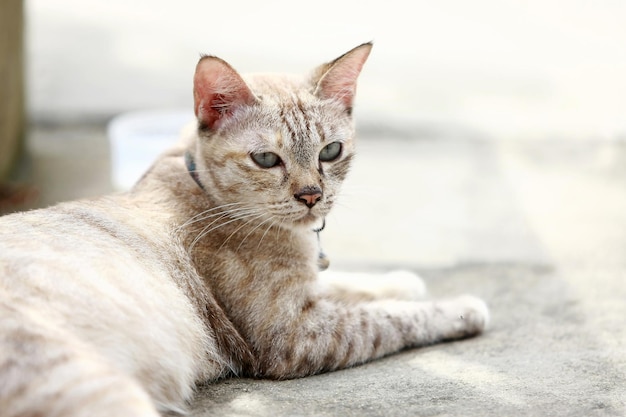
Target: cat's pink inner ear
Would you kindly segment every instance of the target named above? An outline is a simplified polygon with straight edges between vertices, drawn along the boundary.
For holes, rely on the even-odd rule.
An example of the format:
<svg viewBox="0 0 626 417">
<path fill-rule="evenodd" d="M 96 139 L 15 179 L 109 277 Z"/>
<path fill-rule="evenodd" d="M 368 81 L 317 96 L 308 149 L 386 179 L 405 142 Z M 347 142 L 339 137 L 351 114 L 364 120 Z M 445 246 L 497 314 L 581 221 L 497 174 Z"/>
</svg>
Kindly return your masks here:
<svg viewBox="0 0 626 417">
<path fill-rule="evenodd" d="M 365 43 L 353 49 L 327 65 L 328 69 L 322 76 L 319 81 L 315 92 L 318 97 L 325 99 L 335 99 L 343 103 L 349 110 L 352 106 L 356 91 L 357 79 L 370 53 L 372 47 L 372 43 Z"/>
<path fill-rule="evenodd" d="M 239 74 L 227 63 L 219 58 L 211 56 L 205 56 L 198 63 L 194 78 L 194 106 L 195 114 L 201 126 L 212 130 L 219 121 L 228 116 L 236 106 L 253 104 L 256 100 L 254 95 Z"/>
</svg>

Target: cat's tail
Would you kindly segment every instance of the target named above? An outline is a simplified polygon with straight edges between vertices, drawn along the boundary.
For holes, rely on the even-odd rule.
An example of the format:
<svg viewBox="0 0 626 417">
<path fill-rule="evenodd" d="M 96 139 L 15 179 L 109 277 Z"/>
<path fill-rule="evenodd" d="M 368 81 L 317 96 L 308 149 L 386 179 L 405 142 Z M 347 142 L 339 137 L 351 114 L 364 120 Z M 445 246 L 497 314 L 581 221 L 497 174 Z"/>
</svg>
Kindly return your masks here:
<svg viewBox="0 0 626 417">
<path fill-rule="evenodd" d="M 147 394 L 134 379 L 111 366 L 95 352 L 92 352 L 68 334 L 58 330 L 24 308 L 17 307 L 15 302 L 7 303 L 0 294 L 0 414 L 4 417 L 32 417 L 36 416 L 59 417 L 121 417 L 130 416 L 155 417 L 159 415 Z"/>
</svg>

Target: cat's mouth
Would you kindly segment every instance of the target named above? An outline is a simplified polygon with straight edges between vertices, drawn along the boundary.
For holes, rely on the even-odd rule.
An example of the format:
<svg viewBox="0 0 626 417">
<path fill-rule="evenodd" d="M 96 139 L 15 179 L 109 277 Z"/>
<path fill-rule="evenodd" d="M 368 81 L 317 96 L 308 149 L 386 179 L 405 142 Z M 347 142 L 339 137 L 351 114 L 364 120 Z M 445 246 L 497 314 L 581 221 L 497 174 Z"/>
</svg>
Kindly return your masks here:
<svg viewBox="0 0 626 417">
<path fill-rule="evenodd" d="M 286 208 L 280 215 L 284 220 L 283 221 L 298 227 L 299 226 L 308 227 L 320 222 L 327 215 L 329 207 L 325 202 L 321 201 L 311 207 L 306 207 L 300 204 Z"/>
<path fill-rule="evenodd" d="M 293 223 L 297 225 L 301 225 L 303 226 L 310 225 L 319 221 L 322 216 L 313 212 L 313 210 L 308 210 L 304 215 L 294 220 Z"/>
</svg>

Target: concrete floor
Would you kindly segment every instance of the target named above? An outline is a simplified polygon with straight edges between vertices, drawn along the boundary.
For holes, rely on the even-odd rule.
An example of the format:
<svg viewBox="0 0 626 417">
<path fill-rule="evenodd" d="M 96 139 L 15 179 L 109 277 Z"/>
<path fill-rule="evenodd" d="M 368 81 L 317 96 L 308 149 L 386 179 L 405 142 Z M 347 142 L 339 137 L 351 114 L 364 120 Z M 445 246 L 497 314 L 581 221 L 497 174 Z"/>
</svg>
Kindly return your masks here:
<svg viewBox="0 0 626 417">
<path fill-rule="evenodd" d="M 230 379 L 200 388 L 191 416 L 505 416 L 557 416 L 626 415 L 626 231 L 626 141 L 498 141 L 480 140 L 459 134 L 409 139 L 363 133 L 359 156 L 340 203 L 329 220 L 322 242 L 335 268 L 357 270 L 386 270 L 400 267 L 412 269 L 423 276 L 433 297 L 469 292 L 484 298 L 491 307 L 492 321 L 489 331 L 479 338 L 408 351 L 348 370 L 296 380 L 279 382 Z M 32 182 L 40 188 L 40 205 L 111 191 L 109 151 L 103 126 L 36 127 L 31 131 Z"/>
</svg>

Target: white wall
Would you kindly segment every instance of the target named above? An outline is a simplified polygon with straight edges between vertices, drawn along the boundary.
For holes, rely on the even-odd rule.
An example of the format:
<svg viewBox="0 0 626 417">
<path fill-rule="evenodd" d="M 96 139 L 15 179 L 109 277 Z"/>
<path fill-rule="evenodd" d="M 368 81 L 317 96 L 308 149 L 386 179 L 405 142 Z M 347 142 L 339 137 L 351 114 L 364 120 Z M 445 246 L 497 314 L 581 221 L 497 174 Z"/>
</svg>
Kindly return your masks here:
<svg viewBox="0 0 626 417">
<path fill-rule="evenodd" d="M 199 52 L 217 54 L 241 71 L 307 71 L 319 63 L 331 59 L 363 41 L 375 40 L 375 48 L 361 78 L 357 114 L 365 124 L 400 123 L 419 126 L 468 127 L 497 137 L 626 138 L 626 2 L 618 0 L 577 1 L 563 0 L 464 0 L 410 1 L 319 0 L 312 2 L 277 0 L 258 1 L 148 0 L 27 0 L 29 109 L 35 119 L 88 117 L 98 118 L 133 109 L 190 107 L 192 74 Z"/>
</svg>

